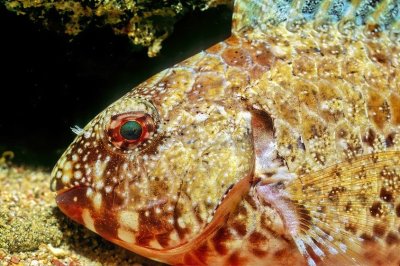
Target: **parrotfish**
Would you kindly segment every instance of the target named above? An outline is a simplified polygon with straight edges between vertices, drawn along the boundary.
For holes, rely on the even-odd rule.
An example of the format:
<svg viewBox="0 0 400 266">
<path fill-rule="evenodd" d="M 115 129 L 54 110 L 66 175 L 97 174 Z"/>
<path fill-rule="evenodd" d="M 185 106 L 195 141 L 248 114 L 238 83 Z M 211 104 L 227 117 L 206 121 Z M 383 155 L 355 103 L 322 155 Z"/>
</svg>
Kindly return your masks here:
<svg viewBox="0 0 400 266">
<path fill-rule="evenodd" d="M 56 200 L 60 210 L 72 219 L 108 240 L 142 256 L 173 265 L 400 265 L 400 4 L 399 0 L 235 0 L 231 37 L 155 75 L 109 106 L 84 127 L 59 160 L 52 173 L 51 188 L 57 192 Z"/>
</svg>

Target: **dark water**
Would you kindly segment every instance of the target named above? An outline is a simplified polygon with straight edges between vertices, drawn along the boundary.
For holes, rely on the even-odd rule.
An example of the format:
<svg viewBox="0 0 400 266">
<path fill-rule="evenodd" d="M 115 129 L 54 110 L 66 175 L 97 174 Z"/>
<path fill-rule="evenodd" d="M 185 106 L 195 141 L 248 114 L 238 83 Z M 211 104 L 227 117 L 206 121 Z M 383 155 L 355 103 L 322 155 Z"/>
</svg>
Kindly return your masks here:
<svg viewBox="0 0 400 266">
<path fill-rule="evenodd" d="M 0 65 L 0 152 L 11 149 L 15 154 L 14 162 L 38 166 L 52 167 L 60 155 L 75 137 L 69 128 L 75 125 L 82 127 L 103 109 L 142 81 L 154 74 L 228 37 L 230 33 L 231 11 L 226 7 L 220 7 L 203 12 L 195 11 L 187 15 L 176 25 L 174 33 L 164 43 L 160 55 L 155 58 L 147 58 L 146 49 L 135 48 L 125 36 L 115 36 L 110 28 L 90 28 L 71 41 L 69 37 L 46 30 L 22 16 L 17 16 L 0 7 Z"/>
</svg>

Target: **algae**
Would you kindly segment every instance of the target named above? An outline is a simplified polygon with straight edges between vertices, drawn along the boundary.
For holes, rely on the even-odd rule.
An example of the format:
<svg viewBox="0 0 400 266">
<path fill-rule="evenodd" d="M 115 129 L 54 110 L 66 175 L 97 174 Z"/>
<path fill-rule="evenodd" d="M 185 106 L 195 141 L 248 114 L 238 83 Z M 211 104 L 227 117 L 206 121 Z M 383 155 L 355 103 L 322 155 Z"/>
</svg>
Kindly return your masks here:
<svg viewBox="0 0 400 266">
<path fill-rule="evenodd" d="M 94 24 L 98 26 L 110 25 L 115 33 L 127 35 L 133 44 L 148 47 L 148 55 L 151 57 L 157 55 L 161 48 L 162 41 L 172 32 L 174 24 L 187 12 L 194 9 L 199 9 L 204 10 L 219 5 L 232 3 L 232 0 L 191 0 L 187 1 L 173 0 L 169 1 L 135 0 L 86 0 L 82 1 L 74 0 L 59 1 L 45 0 L 0 0 L 5 5 L 7 9 L 18 14 L 29 16 L 32 20 L 40 22 L 48 28 L 55 29 L 58 31 L 62 31 L 69 35 L 74 36 L 78 34 L 90 24 Z"/>
</svg>

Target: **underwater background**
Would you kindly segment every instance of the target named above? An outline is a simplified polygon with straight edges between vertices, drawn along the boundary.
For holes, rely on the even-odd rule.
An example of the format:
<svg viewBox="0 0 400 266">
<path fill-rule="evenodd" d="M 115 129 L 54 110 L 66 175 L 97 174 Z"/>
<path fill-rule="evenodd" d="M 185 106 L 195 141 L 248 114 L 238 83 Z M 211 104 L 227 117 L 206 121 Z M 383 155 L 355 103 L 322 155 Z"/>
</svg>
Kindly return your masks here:
<svg viewBox="0 0 400 266">
<path fill-rule="evenodd" d="M 35 23 L 27 17 L 9 11 L 0 3 L 1 61 L 1 85 L 0 154 L 4 151 L 12 151 L 16 154 L 12 162 L 51 168 L 75 136 L 69 128 L 77 125 L 82 127 L 107 106 L 128 92 L 136 85 L 162 70 L 187 58 L 229 36 L 230 32 L 232 10 L 224 4 L 204 11 L 198 9 L 188 12 L 175 24 L 173 32 L 162 44 L 162 48 L 158 55 L 152 58 L 147 55 L 147 48 L 133 45 L 126 35 L 116 35 L 109 26 L 98 27 L 94 25 L 90 25 L 76 36 L 72 37 L 46 28 L 40 23 Z"/>
</svg>

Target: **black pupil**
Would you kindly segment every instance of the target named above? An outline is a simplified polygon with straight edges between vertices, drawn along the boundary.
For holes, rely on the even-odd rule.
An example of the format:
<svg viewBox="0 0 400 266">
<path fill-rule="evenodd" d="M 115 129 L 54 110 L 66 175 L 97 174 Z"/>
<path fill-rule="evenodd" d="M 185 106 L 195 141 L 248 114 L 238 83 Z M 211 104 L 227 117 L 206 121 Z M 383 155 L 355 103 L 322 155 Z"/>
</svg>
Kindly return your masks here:
<svg viewBox="0 0 400 266">
<path fill-rule="evenodd" d="M 127 121 L 120 129 L 120 133 L 122 137 L 128 140 L 138 140 L 140 137 L 142 133 L 142 128 L 140 124 L 138 122 L 134 121 Z"/>
</svg>

